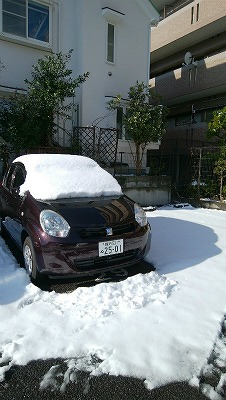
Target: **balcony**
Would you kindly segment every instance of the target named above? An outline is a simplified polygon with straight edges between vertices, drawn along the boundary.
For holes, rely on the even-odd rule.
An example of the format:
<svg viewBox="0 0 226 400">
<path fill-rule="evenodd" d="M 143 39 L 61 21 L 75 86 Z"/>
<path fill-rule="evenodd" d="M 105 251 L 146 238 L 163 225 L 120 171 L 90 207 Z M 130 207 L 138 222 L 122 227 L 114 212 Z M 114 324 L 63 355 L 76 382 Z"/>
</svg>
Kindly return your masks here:
<svg viewBox="0 0 226 400">
<path fill-rule="evenodd" d="M 189 4 L 177 12 L 162 20 L 157 27 L 151 29 L 151 62 L 154 63 L 184 49 L 188 49 L 192 46 L 225 31 L 226 21 L 226 0 L 215 0 L 213 6 L 212 2 L 203 1 L 199 3 L 195 1 Z"/>
<path fill-rule="evenodd" d="M 197 99 L 201 97 L 212 96 L 217 94 L 226 92 L 226 51 L 225 51 L 192 64 L 183 66 L 177 69 L 150 80 L 151 87 L 155 89 L 157 93 L 161 95 L 163 100 L 166 105 L 170 105 L 193 99 Z"/>
</svg>

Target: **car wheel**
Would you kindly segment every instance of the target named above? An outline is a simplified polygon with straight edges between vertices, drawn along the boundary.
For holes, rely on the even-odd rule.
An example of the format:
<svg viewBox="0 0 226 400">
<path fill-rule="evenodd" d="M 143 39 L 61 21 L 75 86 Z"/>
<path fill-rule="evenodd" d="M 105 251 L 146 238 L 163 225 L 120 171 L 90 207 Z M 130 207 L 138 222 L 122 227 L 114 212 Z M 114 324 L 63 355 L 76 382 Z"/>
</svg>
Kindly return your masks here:
<svg viewBox="0 0 226 400">
<path fill-rule="evenodd" d="M 31 237 L 26 237 L 26 238 L 23 245 L 23 252 L 24 266 L 32 281 L 40 281 L 41 279 L 41 275 L 38 270 L 37 265 L 35 254 L 32 242 L 30 238 Z"/>
</svg>

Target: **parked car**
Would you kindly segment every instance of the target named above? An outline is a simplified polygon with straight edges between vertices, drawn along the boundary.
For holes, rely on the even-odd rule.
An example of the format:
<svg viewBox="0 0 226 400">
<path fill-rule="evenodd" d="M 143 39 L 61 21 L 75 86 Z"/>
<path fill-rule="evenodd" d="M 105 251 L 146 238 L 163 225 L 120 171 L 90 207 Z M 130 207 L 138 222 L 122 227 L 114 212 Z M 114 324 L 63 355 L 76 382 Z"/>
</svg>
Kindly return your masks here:
<svg viewBox="0 0 226 400">
<path fill-rule="evenodd" d="M 46 276 L 54 278 L 69 278 L 100 274 L 107 271 L 136 264 L 143 258 L 151 231 L 144 210 L 139 205 L 122 193 L 121 187 L 113 176 L 103 169 L 93 160 L 89 158 L 75 155 L 55 154 L 31 154 L 17 157 L 5 173 L 0 191 L 1 215 L 1 230 L 10 236 L 23 253 L 24 265 L 32 280 L 39 280 Z"/>
</svg>

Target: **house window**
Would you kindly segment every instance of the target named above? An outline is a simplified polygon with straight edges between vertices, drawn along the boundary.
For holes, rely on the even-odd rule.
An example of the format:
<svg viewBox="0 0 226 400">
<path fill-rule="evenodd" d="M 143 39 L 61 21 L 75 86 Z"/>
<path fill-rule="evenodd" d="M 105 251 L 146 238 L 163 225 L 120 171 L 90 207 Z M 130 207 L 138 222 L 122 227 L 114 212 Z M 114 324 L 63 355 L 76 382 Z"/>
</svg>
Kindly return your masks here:
<svg viewBox="0 0 226 400">
<path fill-rule="evenodd" d="M 111 63 L 114 63 L 115 59 L 115 25 L 108 23 L 107 30 L 107 61 Z"/>
<path fill-rule="evenodd" d="M 197 3 L 196 8 L 196 14 L 195 12 L 195 8 L 193 5 L 191 8 L 191 24 L 192 24 L 199 21 L 199 3 Z"/>
<path fill-rule="evenodd" d="M 204 110 L 202 113 L 202 117 L 201 122 L 204 122 L 209 123 L 213 118 L 213 111 L 215 110 L 211 109 L 207 109 L 209 110 Z"/>
<path fill-rule="evenodd" d="M 133 140 L 131 133 L 127 130 L 125 128 L 123 125 L 123 114 L 126 113 L 126 108 L 125 106 L 123 107 L 119 107 L 117 108 L 116 119 L 116 126 L 119 131 L 119 139 L 128 140 Z"/>
<path fill-rule="evenodd" d="M 198 74 L 198 70 L 196 66 L 194 68 L 194 84 L 197 80 Z"/>
<path fill-rule="evenodd" d="M 3 32 L 21 37 L 26 38 L 34 39 L 43 42 L 49 42 L 49 7 L 40 3 L 34 1 L 28 0 L 2 0 L 2 10 Z"/>
<path fill-rule="evenodd" d="M 189 76 L 189 86 L 192 82 L 192 69 L 190 68 L 188 72 Z"/>
<path fill-rule="evenodd" d="M 176 117 L 175 124 L 176 126 L 180 126 L 187 125 L 191 123 L 191 113 L 187 113 L 189 114 L 185 114 L 177 116 Z"/>
<path fill-rule="evenodd" d="M 191 10 L 191 24 L 195 23 L 194 22 L 194 8 L 192 5 Z"/>
<path fill-rule="evenodd" d="M 199 19 L 199 4 L 198 2 L 197 6 L 196 19 L 196 23 Z"/>
</svg>

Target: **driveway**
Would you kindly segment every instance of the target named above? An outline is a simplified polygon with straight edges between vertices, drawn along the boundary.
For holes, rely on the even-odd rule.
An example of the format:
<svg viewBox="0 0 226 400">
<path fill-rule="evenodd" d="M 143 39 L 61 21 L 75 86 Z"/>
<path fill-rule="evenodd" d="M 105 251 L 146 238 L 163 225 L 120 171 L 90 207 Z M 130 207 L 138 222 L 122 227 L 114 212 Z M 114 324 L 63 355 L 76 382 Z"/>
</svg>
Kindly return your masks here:
<svg viewBox="0 0 226 400">
<path fill-rule="evenodd" d="M 36 361 L 22 367 L 15 367 L 7 374 L 7 378 L 5 382 L 0 384 L 0 400 L 82 400 L 168 400 L 204 400 L 208 399 L 195 388 L 190 386 L 186 382 L 177 383 L 173 383 L 163 387 L 149 391 L 145 387 L 142 380 L 127 377 L 103 375 L 99 377 L 94 377 L 90 378 L 88 373 L 80 372 L 77 373 L 77 381 L 67 385 L 65 392 L 51 390 L 51 387 L 40 391 L 40 382 L 42 378 L 49 370 L 53 366 L 59 365 L 58 374 L 65 372 L 65 365 L 62 360 L 51 360 L 45 361 Z M 60 384 L 60 375 L 57 380 Z"/>
</svg>

